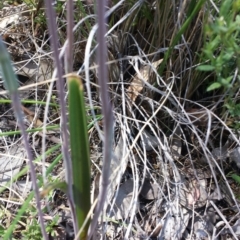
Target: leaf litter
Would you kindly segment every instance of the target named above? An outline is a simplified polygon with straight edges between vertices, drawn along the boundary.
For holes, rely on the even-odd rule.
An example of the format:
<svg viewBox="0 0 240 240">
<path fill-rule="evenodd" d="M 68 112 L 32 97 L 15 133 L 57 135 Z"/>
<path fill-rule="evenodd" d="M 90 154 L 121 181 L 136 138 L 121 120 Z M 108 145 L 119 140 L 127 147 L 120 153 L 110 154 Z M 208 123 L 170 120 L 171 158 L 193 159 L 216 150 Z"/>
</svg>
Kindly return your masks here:
<svg viewBox="0 0 240 240">
<path fill-rule="evenodd" d="M 221 147 L 212 145 L 208 149 L 206 154 L 201 149 L 205 136 L 201 133 L 202 127 L 207 125 L 208 115 L 205 111 L 200 111 L 196 108 L 180 113 L 176 110 L 177 114 L 181 121 L 174 119 L 176 123 L 169 134 L 165 134 L 170 129 L 160 130 L 159 116 L 145 124 L 160 103 L 151 98 L 153 90 L 148 87 L 155 75 L 162 59 L 137 62 L 135 58 L 131 58 L 128 63 L 128 68 L 135 67 L 135 73 L 128 78 L 129 82 L 128 87 L 125 87 L 125 97 L 127 109 L 127 116 L 121 116 L 118 138 L 113 149 L 110 184 L 105 211 L 104 220 L 108 239 L 123 239 L 129 226 L 133 229 L 127 239 L 212 239 L 226 239 L 229 235 L 240 237 L 238 214 L 239 214 L 239 200 L 232 197 L 239 196 L 239 186 L 233 179 L 227 178 L 231 186 L 231 191 L 219 171 L 216 182 L 213 177 L 213 173 L 208 166 L 210 161 L 214 170 L 218 172 L 218 166 L 224 165 L 225 168 L 232 168 L 232 163 L 239 170 L 239 147 L 229 133 L 227 143 Z M 20 39 L 14 35 L 14 25 L 20 24 L 27 16 L 21 13 L 27 8 L 24 4 L 16 7 L 5 7 L 0 13 L 5 16 L 0 22 L 0 28 L 6 42 L 11 41 L 9 48 L 15 67 L 16 73 L 26 77 L 29 84 L 50 79 L 52 74 L 52 60 L 48 57 L 43 57 L 38 61 L 39 55 L 34 55 L 35 46 L 26 35 L 26 39 Z M 3 148 L 1 156 L 0 173 L 1 185 L 5 184 L 15 176 L 22 168 L 26 159 L 24 150 L 16 139 L 1 139 Z M 31 182 L 26 175 L 24 180 L 18 180 L 9 188 L 14 192 L 14 196 L 22 200 L 26 197 L 31 189 Z M 99 172 L 101 165 L 101 142 L 93 133 L 92 145 L 100 144 L 98 148 L 93 146 L 92 158 L 96 164 L 93 173 Z M 41 116 L 35 116 L 34 112 L 24 107 L 27 120 L 36 127 L 42 126 Z M 52 212 L 57 213 L 59 209 L 69 218 L 69 211 L 62 210 L 67 206 L 66 199 L 63 199 Z M 138 130 L 143 127 L 139 141 L 133 142 L 136 134 L 132 129 Z M 218 211 L 208 203 L 212 200 L 225 218 L 225 223 Z M 50 144 L 59 142 L 59 137 L 47 137 Z M 23 99 L 27 99 L 36 91 L 22 93 Z M 95 177 L 93 181 L 98 192 L 99 177 Z M 61 193 L 55 192 L 53 198 L 63 197 Z M 63 166 L 59 165 L 56 176 L 63 170 Z M 162 116 L 168 113 L 167 109 L 161 108 Z M 126 125 L 125 117 L 132 119 L 128 123 L 131 127 Z M 162 84 L 162 88 L 166 90 L 170 86 Z M 38 97 L 44 98 L 44 94 L 38 93 Z M 12 146 L 5 142 L 15 141 Z M 34 149 L 35 153 L 40 154 L 39 149 Z M 198 131 L 199 139 L 193 130 Z M 99 96 L 94 96 L 97 103 Z M 139 184 L 136 190 L 136 180 Z M 217 190 L 217 186 L 220 190 L 221 196 Z M 130 217 L 134 215 L 134 222 Z M 134 201 L 137 203 L 133 209 Z M 24 41 L 24 45 L 18 43 Z M 133 51 L 139 51 L 138 47 Z M 24 35 L 26 30 L 22 29 Z M 187 135 L 190 128 L 191 133 Z M 227 226 L 226 221 L 231 224 Z M 204 114 L 199 116 L 199 112 Z M 47 91 L 47 88 L 41 90 Z"/>
</svg>

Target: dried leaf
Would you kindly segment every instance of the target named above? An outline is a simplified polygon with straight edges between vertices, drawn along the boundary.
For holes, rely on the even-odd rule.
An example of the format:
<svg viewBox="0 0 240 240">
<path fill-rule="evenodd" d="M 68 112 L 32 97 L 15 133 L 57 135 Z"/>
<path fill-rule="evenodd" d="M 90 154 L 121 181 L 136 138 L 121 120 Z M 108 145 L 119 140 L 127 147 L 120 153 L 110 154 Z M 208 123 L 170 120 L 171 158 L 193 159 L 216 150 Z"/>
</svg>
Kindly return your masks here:
<svg viewBox="0 0 240 240">
<path fill-rule="evenodd" d="M 207 192 L 206 189 L 206 179 L 196 180 L 198 179 L 193 179 L 185 184 L 180 190 L 180 201 L 183 206 L 189 208 L 199 208 L 204 206 L 205 205 L 208 198 Z"/>
<path fill-rule="evenodd" d="M 107 199 L 108 199 L 109 202 L 112 198 L 115 192 L 116 187 L 118 186 L 121 180 L 122 176 L 126 169 L 128 160 L 123 154 L 123 140 L 121 136 L 114 151 L 113 156 L 111 163 L 110 170 L 111 175 L 110 176 L 110 181 L 108 195 Z"/>
<path fill-rule="evenodd" d="M 235 162 L 239 169 L 240 167 L 240 147 L 236 147 L 238 148 L 233 149 L 230 153 L 229 155 L 230 159 L 231 160 Z"/>
<path fill-rule="evenodd" d="M 0 25 L 0 29 L 6 29 L 8 25 L 13 24 L 17 25 L 19 21 L 20 15 L 21 14 L 12 14 L 14 15 L 10 15 L 2 19 L 1 18 Z"/>
<path fill-rule="evenodd" d="M 182 145 L 181 134 L 181 130 L 179 126 L 178 126 L 174 132 L 170 137 L 171 143 L 172 156 L 174 160 L 179 160 L 180 156 L 181 158 Z"/>
<path fill-rule="evenodd" d="M 37 62 L 30 59 L 28 58 L 30 57 L 26 56 L 27 59 L 26 60 L 19 63 L 15 63 L 16 72 L 19 74 L 20 74 L 36 81 L 40 82 L 51 78 L 52 74 L 52 67 L 53 67 L 50 62 L 42 59 L 37 63 Z"/>
<path fill-rule="evenodd" d="M 152 65 L 148 65 L 144 66 L 140 69 L 138 74 L 135 75 L 127 91 L 127 93 L 128 97 L 133 101 L 131 102 L 135 102 L 136 99 L 139 94 L 142 90 L 145 84 L 144 81 L 146 81 L 147 82 L 152 71 L 152 67 L 157 68 L 159 65 L 163 60 L 164 59 L 160 59 L 160 60 L 153 62 Z"/>
<path fill-rule="evenodd" d="M 163 226 L 159 236 L 158 235 L 158 239 L 172 240 L 173 239 L 182 239 L 183 233 L 184 233 L 190 219 L 191 215 L 189 211 L 180 205 L 179 205 L 177 200 L 170 204 L 172 205 L 167 207 L 166 211 L 169 213 L 166 216 L 166 218 L 162 219 L 162 226 Z"/>
<path fill-rule="evenodd" d="M 19 147 L 16 143 L 16 145 L 13 145 L 6 154 L 0 154 L 0 180 L 1 184 L 6 183 L 10 180 L 19 172 L 26 157 L 26 152 L 24 148 L 19 145 Z"/>
<path fill-rule="evenodd" d="M 27 198 L 29 194 L 32 189 L 32 183 L 31 181 L 21 180 L 23 181 L 18 181 L 14 183 L 12 187 L 23 199 Z"/>
<path fill-rule="evenodd" d="M 239 237 L 240 237 L 240 219 L 238 219 L 232 227 L 233 232 Z M 231 234 L 231 232 L 228 228 L 223 230 L 223 234 Z"/>
<path fill-rule="evenodd" d="M 43 122 L 37 118 L 35 117 L 35 113 L 34 113 L 27 108 L 23 106 L 22 105 L 22 109 L 27 118 L 30 123 L 34 122 L 33 123 L 33 126 L 37 128 L 41 127 L 43 126 Z"/>
<path fill-rule="evenodd" d="M 142 144 L 144 148 L 148 151 L 150 151 L 154 149 L 158 146 L 159 146 L 159 142 L 158 137 L 152 135 L 145 129 L 144 129 L 142 134 L 143 144 Z"/>
<path fill-rule="evenodd" d="M 116 220 L 125 219 L 129 216 L 130 213 L 132 213 L 132 209 L 130 209 L 130 204 L 132 200 L 133 186 L 133 181 L 134 180 L 130 179 L 125 182 L 119 187 L 118 193 L 112 213 L 109 216 Z"/>
<path fill-rule="evenodd" d="M 140 193 L 142 197 L 148 200 L 153 200 L 157 198 L 159 193 L 159 188 L 158 184 L 155 184 L 151 183 L 149 179 L 145 179 L 145 180 L 142 187 L 141 192 L 142 193 Z"/>
</svg>

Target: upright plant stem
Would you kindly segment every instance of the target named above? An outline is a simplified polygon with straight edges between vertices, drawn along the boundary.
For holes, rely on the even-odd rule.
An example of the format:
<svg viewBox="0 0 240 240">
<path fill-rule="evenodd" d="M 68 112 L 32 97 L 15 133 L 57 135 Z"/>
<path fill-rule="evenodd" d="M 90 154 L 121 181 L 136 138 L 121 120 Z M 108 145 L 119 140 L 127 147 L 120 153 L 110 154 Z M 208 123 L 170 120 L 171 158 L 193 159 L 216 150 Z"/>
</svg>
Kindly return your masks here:
<svg viewBox="0 0 240 240">
<path fill-rule="evenodd" d="M 18 125 L 22 135 L 25 150 L 26 150 L 28 156 L 31 175 L 33 186 L 35 193 L 36 203 L 38 211 L 38 214 L 40 222 L 41 229 L 43 237 L 43 238 L 47 240 L 48 238 L 45 228 L 44 221 L 41 208 L 41 201 L 38 187 L 34 164 L 33 163 L 33 159 L 28 141 L 28 136 L 25 130 L 25 129 L 22 110 L 19 98 L 19 94 L 16 92 L 11 94 L 11 100 L 12 98 L 13 103 L 12 103 L 15 114 L 18 121 Z"/>
<path fill-rule="evenodd" d="M 67 76 L 69 93 L 68 95 L 69 109 L 69 123 L 70 137 L 71 155 L 73 175 L 73 194 L 75 207 L 76 217 L 78 225 L 78 229 L 81 229 L 88 215 L 88 213 L 91 207 L 90 193 L 91 185 L 91 171 L 89 143 L 86 114 L 84 95 L 84 90 L 82 82 L 79 76 L 71 74 Z M 88 221 L 80 235 L 80 240 L 85 240 L 87 236 L 88 228 L 90 220 Z"/>
<path fill-rule="evenodd" d="M 163 62 L 160 65 L 158 72 L 160 76 L 161 76 L 164 70 L 166 64 L 171 54 L 182 35 L 186 30 L 189 25 L 195 16 L 199 11 L 203 5 L 206 1 L 207 0 L 201 0 L 197 2 L 196 5 L 189 15 L 187 19 L 183 24 L 176 35 L 175 35 L 170 44 L 170 46 L 168 49 L 168 50 L 164 56 Z"/>
<path fill-rule="evenodd" d="M 67 122 L 66 105 L 64 89 L 64 83 L 62 66 L 59 57 L 58 42 L 56 18 L 56 14 L 54 10 L 52 5 L 52 1 L 46 0 L 45 1 L 46 13 L 47 17 L 49 33 L 51 37 L 50 41 L 52 50 L 53 50 L 53 54 L 57 71 L 58 80 L 57 81 L 57 86 L 60 104 L 61 118 L 61 122 L 62 144 L 62 149 L 64 161 L 66 172 L 66 180 L 68 184 L 68 196 L 71 210 L 73 218 L 74 228 L 75 232 L 77 232 L 76 216 L 75 213 L 73 201 L 72 180 L 72 172 L 70 156 L 68 151 L 69 147 L 69 139 Z"/>
<path fill-rule="evenodd" d="M 67 3 L 67 38 L 68 42 L 66 51 L 65 60 L 65 69 L 66 73 L 71 73 L 73 70 L 73 58 L 72 54 L 73 48 L 73 28 L 74 18 L 73 13 L 74 15 L 73 6 L 73 0 L 68 0 Z"/>
<path fill-rule="evenodd" d="M 98 218 L 103 208 L 107 193 L 108 186 L 109 182 L 109 174 L 112 154 L 113 134 L 113 114 L 109 96 L 107 84 L 108 80 L 108 75 L 106 61 L 107 63 L 107 49 L 105 36 L 106 32 L 106 24 L 105 9 L 108 3 L 104 0 L 100 1 L 97 1 L 98 21 L 98 25 L 97 38 L 99 46 L 98 47 L 97 57 L 99 69 L 99 77 L 98 82 L 99 80 L 100 89 L 102 104 L 102 111 L 104 119 L 104 143 L 103 164 L 101 182 L 101 186 L 100 190 L 98 203 L 95 212 L 94 217 L 91 223 L 88 234 L 89 240 L 92 236 L 96 227 L 98 220 Z"/>
<path fill-rule="evenodd" d="M 28 158 L 28 164 L 29 164 L 33 187 L 35 194 L 36 202 L 41 229 L 43 237 L 43 239 L 47 240 L 48 238 L 45 228 L 44 223 L 44 221 L 41 209 L 41 203 L 39 191 L 37 181 L 34 164 L 33 163 L 33 158 L 31 152 L 30 146 L 28 142 L 28 136 L 25 130 L 25 128 L 23 118 L 23 114 L 20 100 L 18 90 L 18 85 L 16 76 L 11 65 L 10 57 L 4 45 L 3 44 L 1 37 L 0 39 L 0 67 L 1 73 L 3 77 L 5 86 L 9 93 L 12 100 L 12 104 L 16 118 L 17 119 L 19 128 L 22 134 L 23 141 L 24 145 Z"/>
</svg>

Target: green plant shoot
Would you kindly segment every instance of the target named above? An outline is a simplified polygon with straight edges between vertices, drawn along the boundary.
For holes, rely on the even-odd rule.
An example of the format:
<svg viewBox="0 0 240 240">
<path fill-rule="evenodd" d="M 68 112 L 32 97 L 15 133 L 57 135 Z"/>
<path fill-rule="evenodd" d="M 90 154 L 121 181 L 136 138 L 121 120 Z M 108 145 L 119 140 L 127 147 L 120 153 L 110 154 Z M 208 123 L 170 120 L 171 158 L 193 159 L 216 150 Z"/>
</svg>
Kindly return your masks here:
<svg viewBox="0 0 240 240">
<path fill-rule="evenodd" d="M 67 79 L 68 80 L 69 98 L 69 123 L 70 137 L 71 157 L 72 161 L 73 181 L 73 191 L 75 207 L 76 218 L 78 223 L 78 229 L 80 229 L 86 218 L 91 206 L 90 199 L 90 182 L 91 178 L 90 171 L 90 161 L 89 144 L 87 128 L 86 110 L 85 107 L 83 87 L 80 77 L 76 75 L 69 75 Z M 86 239 L 89 223 L 88 222 L 80 235 L 80 239 Z"/>
</svg>

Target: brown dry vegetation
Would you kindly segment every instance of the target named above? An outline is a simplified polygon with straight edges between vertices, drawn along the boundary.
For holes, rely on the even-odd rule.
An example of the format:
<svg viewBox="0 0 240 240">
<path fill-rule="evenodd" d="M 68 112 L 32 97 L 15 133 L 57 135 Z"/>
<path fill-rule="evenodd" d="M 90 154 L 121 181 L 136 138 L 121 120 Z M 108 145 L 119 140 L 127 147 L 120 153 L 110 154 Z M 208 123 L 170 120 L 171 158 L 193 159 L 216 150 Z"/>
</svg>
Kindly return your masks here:
<svg viewBox="0 0 240 240">
<path fill-rule="evenodd" d="M 96 239 L 101 236 L 105 239 L 228 239 L 239 239 L 239 187 L 236 181 L 239 171 L 239 134 L 237 126 L 238 117 L 230 114 L 224 104 L 228 93 L 227 89 L 220 88 L 213 91 L 206 91 L 207 87 L 217 78 L 214 72 L 199 71 L 196 67 L 208 61 L 204 56 L 202 49 L 208 40 L 208 36 L 204 35 L 204 26 L 211 23 L 218 14 L 211 1 L 206 1 L 192 18 L 191 14 L 198 1 L 146 0 L 148 1 L 125 1 L 108 16 L 108 33 L 107 37 L 108 53 L 109 88 L 115 119 L 115 129 L 113 155 L 111 167 L 111 182 L 103 214 L 103 218 L 99 224 Z M 44 11 L 41 1 L 18 1 L 4 1 L 0 10 L 0 33 L 11 55 L 21 86 L 20 91 L 26 126 L 30 129 L 41 128 L 43 123 L 55 129 L 49 129 L 44 133 L 38 130 L 31 133 L 29 140 L 36 158 L 42 155 L 42 149 L 49 150 L 60 142 L 60 121 L 59 104 L 54 79 L 50 80 L 54 69 Z M 75 25 L 73 61 L 74 71 L 80 75 L 85 84 L 89 123 L 89 139 L 91 146 L 92 174 L 92 202 L 96 198 L 99 186 L 100 171 L 102 164 L 102 143 L 99 136 L 104 122 L 101 115 L 101 98 L 98 85 L 98 72 L 95 49 L 96 43 L 95 35 L 91 45 L 91 54 L 86 49 L 91 30 L 96 23 L 93 1 L 76 1 L 74 11 Z M 7 161 L 0 173 L 2 186 L 20 172 L 26 165 L 27 160 L 20 142 L 20 136 L 15 131 L 17 125 L 3 85 L 1 85 L 1 132 L 9 132 L 1 140 L 0 166 Z M 59 190 L 42 192 L 44 213 L 44 218 L 49 229 L 49 235 L 56 234 L 50 239 L 74 239 L 68 202 L 64 193 Z M 0 222 L 2 234 L 11 226 L 23 204 L 29 197 L 31 182 L 28 173 L 24 172 L 6 189 L 1 191 L 0 207 Z M 41 239 L 41 234 L 35 218 L 36 212 L 34 200 L 30 200 L 29 205 L 14 227 L 13 235 L 14 239 Z M 58 147 L 45 157 L 47 167 L 55 163 L 45 182 L 53 182 L 57 179 L 64 179 L 64 169 L 60 152 Z M 66 10 L 64 1 L 57 1 L 56 9 L 58 16 L 57 21 L 60 49 L 64 45 L 66 38 Z M 20 160 L 16 165 L 16 171 L 10 172 L 10 166 L 16 154 Z M 40 176 L 42 169 L 42 158 L 36 165 L 36 171 Z M 120 1 L 109 1 L 108 9 L 113 8 Z M 94 109 L 97 119 L 94 126 L 92 112 L 88 109 Z M 233 98 L 238 102 L 238 90 L 235 90 Z M 175 43 L 175 40 L 184 25 L 184 30 Z M 86 71 L 86 57 L 89 61 L 89 67 Z M 3 171 L 12 173 L 4 177 Z M 44 149 L 41 142 L 45 142 Z"/>
</svg>

